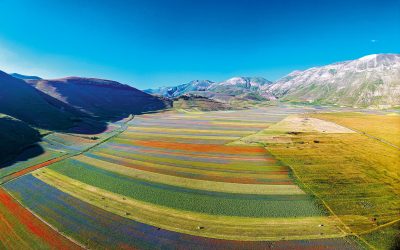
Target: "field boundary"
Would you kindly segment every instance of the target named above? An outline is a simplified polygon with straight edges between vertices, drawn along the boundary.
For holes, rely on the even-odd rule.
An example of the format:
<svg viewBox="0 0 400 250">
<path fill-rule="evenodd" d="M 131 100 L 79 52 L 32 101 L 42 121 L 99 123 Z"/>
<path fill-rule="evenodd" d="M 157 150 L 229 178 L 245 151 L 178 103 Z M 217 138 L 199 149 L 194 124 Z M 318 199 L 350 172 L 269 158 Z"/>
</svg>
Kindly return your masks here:
<svg viewBox="0 0 400 250">
<path fill-rule="evenodd" d="M 372 229 L 366 230 L 359 233 L 361 235 L 370 233 L 382 228 L 392 225 L 400 221 L 400 217 L 399 219 L 394 220 L 390 222 L 383 224 Z"/>
</svg>

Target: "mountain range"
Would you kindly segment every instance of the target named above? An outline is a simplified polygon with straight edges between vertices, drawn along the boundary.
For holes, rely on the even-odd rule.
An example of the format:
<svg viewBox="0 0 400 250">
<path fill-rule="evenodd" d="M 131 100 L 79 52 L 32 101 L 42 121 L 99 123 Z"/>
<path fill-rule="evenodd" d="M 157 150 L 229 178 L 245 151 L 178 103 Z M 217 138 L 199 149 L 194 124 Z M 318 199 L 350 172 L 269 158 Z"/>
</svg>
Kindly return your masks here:
<svg viewBox="0 0 400 250">
<path fill-rule="evenodd" d="M 262 89 L 262 91 L 271 93 L 278 98 L 284 101 L 294 101 L 315 103 L 330 104 L 358 107 L 387 107 L 400 105 L 400 54 L 373 54 L 354 60 L 331 64 L 321 67 L 316 67 L 303 71 L 296 71 L 277 81 L 272 85 Z"/>
<path fill-rule="evenodd" d="M 150 89 L 144 90 L 144 92 L 169 98 L 175 98 L 187 94 L 193 94 L 193 95 L 206 97 L 218 101 L 225 102 L 229 102 L 233 99 L 249 99 L 253 98 L 267 100 L 256 93 L 260 92 L 261 87 L 271 84 L 273 82 L 261 77 L 234 77 L 225 81 L 219 82 L 215 82 L 207 80 L 195 80 L 188 83 L 170 87 L 162 87 L 155 89 Z M 256 98 L 253 96 L 257 94 Z"/>
<path fill-rule="evenodd" d="M 177 86 L 146 90 L 144 92 L 167 97 L 174 97 L 191 93 L 224 102 L 229 102 L 233 99 L 273 100 L 278 99 L 282 101 L 318 104 L 325 104 L 358 107 L 391 107 L 400 105 L 400 54 L 373 54 L 354 60 L 346 61 L 308 69 L 303 71 L 295 71 L 274 82 L 269 81 L 260 77 L 236 77 L 220 82 L 213 82 L 208 80 L 194 81 Z"/>
<path fill-rule="evenodd" d="M 205 80 L 197 80 L 176 86 L 141 91 L 131 86 L 114 81 L 101 79 L 80 77 L 69 77 L 49 80 L 34 76 L 27 76 L 16 73 L 10 74 L 0 71 L 0 158 L 0 162 L 6 156 L 40 140 L 42 130 L 71 132 L 86 134 L 96 134 L 105 130 L 109 121 L 115 121 L 130 114 L 138 114 L 172 107 L 179 109 L 213 110 L 243 108 L 256 103 L 263 103 L 269 101 L 277 101 L 299 103 L 324 104 L 346 106 L 383 108 L 400 106 L 400 54 L 374 54 L 357 59 L 316 67 L 301 71 L 295 71 L 274 82 L 261 77 L 236 77 L 220 82 Z"/>
</svg>

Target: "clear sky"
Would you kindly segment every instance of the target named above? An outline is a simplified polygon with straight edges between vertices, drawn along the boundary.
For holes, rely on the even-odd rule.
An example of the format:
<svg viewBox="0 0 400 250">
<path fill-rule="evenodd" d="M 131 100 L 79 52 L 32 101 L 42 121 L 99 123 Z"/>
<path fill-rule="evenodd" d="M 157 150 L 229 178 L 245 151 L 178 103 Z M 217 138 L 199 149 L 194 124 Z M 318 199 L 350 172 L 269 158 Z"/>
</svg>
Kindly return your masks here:
<svg viewBox="0 0 400 250">
<path fill-rule="evenodd" d="M 113 79 L 142 89 L 155 86 L 180 84 L 195 79 L 223 80 L 233 76 L 261 76 L 273 80 L 283 76 L 291 71 L 355 58 L 374 53 L 400 53 L 400 0 L 313 0 L 258 0 L 141 0 L 108 0 L 0 0 L 0 70 L 51 78 L 75 75 Z"/>
</svg>

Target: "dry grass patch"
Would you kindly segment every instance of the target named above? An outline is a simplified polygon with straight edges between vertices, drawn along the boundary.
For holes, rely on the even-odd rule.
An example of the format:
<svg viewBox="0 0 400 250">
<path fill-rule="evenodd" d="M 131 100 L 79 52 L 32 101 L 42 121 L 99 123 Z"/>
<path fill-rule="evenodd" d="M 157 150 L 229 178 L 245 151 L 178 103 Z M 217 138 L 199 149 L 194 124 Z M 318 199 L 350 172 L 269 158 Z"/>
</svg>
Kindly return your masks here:
<svg viewBox="0 0 400 250">
<path fill-rule="evenodd" d="M 379 138 L 394 144 L 400 147 L 400 115 L 379 115 L 360 113 L 323 113 L 319 114 L 313 114 L 312 117 L 323 119 L 334 122 L 343 126 L 363 132 L 375 137 Z"/>
</svg>

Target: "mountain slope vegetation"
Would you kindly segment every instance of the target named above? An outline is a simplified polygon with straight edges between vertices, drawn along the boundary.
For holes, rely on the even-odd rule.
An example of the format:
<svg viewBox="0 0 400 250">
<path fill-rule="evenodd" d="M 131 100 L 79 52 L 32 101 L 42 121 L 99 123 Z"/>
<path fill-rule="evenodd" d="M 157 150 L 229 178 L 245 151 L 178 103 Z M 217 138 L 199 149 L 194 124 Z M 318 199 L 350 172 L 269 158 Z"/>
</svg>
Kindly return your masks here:
<svg viewBox="0 0 400 250">
<path fill-rule="evenodd" d="M 13 77 L 1 71 L 0 72 L 0 113 L 9 115 L 34 126 L 47 129 L 59 130 L 68 128 L 72 126 L 74 116 L 60 107 L 57 107 L 50 104 L 44 99 L 40 92 L 22 80 Z"/>
<path fill-rule="evenodd" d="M 42 92 L 71 107 L 89 116 L 102 119 L 110 119 L 119 118 L 133 114 L 161 109 L 168 107 L 169 103 L 164 100 L 145 93 L 130 86 L 122 84 L 118 82 L 107 80 L 91 78 L 71 77 L 52 80 L 28 80 L 27 82 Z"/>
</svg>

